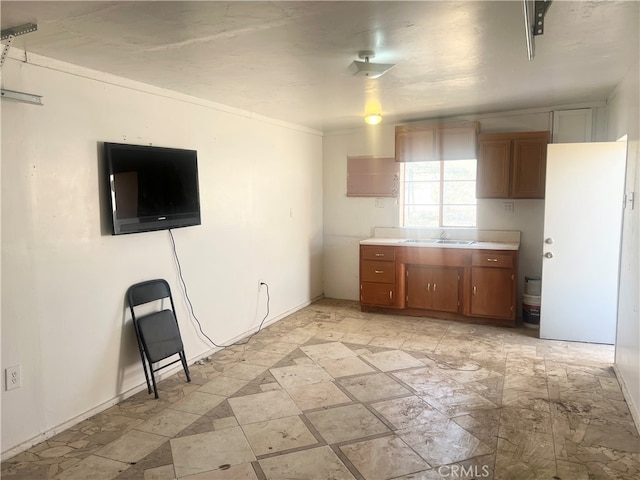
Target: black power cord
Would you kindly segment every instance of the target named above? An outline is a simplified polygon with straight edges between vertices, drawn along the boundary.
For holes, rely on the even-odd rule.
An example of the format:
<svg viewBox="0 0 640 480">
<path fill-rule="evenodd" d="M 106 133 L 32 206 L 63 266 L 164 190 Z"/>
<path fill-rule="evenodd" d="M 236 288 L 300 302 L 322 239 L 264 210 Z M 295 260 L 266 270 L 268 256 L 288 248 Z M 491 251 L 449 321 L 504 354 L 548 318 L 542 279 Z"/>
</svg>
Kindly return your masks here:
<svg viewBox="0 0 640 480">
<path fill-rule="evenodd" d="M 177 251 L 175 240 L 171 229 L 168 229 L 175 261 L 177 266 L 179 276 L 182 288 L 190 310 L 191 315 L 197 324 L 200 332 L 212 345 L 218 348 L 225 348 L 240 345 L 246 345 L 253 337 L 255 335 L 261 331 L 264 323 L 268 316 L 270 311 L 270 298 L 269 287 L 267 283 L 261 281 L 260 286 L 264 285 L 266 287 L 267 299 L 266 305 L 267 309 L 266 313 L 261 322 L 257 331 L 247 337 L 246 339 L 226 345 L 221 345 L 214 342 L 203 330 L 200 321 L 195 313 L 194 308 L 188 293 L 186 284 L 183 276 L 180 262 Z"/>
</svg>

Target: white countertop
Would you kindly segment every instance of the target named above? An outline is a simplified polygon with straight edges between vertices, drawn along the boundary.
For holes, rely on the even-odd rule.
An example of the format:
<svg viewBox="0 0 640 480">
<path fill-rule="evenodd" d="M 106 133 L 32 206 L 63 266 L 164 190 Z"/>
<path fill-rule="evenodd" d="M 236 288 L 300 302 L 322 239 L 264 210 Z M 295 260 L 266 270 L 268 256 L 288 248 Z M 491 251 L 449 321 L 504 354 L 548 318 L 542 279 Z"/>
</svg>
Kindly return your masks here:
<svg viewBox="0 0 640 480">
<path fill-rule="evenodd" d="M 459 240 L 464 243 L 457 244 L 453 243 L 437 243 L 439 239 L 417 239 L 395 238 L 387 238 L 373 237 L 359 242 L 363 245 L 403 246 L 425 248 L 446 248 L 487 250 L 519 250 L 519 242 L 474 241 L 469 242 L 465 240 Z"/>
</svg>

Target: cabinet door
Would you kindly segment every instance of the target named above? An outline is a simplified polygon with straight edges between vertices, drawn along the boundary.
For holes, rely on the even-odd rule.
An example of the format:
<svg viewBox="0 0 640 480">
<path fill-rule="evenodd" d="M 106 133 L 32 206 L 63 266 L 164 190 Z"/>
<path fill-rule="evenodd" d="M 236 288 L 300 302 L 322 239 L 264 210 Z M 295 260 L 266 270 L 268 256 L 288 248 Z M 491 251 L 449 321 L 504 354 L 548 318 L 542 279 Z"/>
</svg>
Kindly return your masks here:
<svg viewBox="0 0 640 480">
<path fill-rule="evenodd" d="M 396 302 L 397 298 L 395 285 L 378 283 L 361 283 L 361 291 L 360 300 L 362 304 L 382 306 L 396 306 Z"/>
<path fill-rule="evenodd" d="M 447 268 L 409 265 L 407 269 L 406 277 L 407 307 L 452 312 L 457 312 L 459 307 L 459 273 L 457 268 Z"/>
<path fill-rule="evenodd" d="M 514 198 L 544 198 L 545 188 L 546 162 L 547 139 L 530 139 L 522 140 L 516 139 L 513 143 L 513 164 L 511 190 L 511 196 Z"/>
<path fill-rule="evenodd" d="M 498 317 L 512 319 L 514 312 L 513 297 L 514 279 L 513 270 L 504 268 L 478 267 L 472 267 L 471 272 L 472 291 L 471 294 L 471 315 L 475 316 Z"/>
<path fill-rule="evenodd" d="M 508 198 L 510 193 L 511 146 L 511 141 L 507 139 L 503 140 L 481 140 L 479 144 L 477 169 L 476 198 Z"/>
<path fill-rule="evenodd" d="M 432 281 L 431 285 L 432 299 L 432 304 L 431 308 L 434 310 L 452 312 L 457 312 L 459 308 L 459 284 L 460 278 L 458 269 L 452 268 L 432 268 Z"/>
<path fill-rule="evenodd" d="M 406 295 L 407 307 L 412 308 L 431 309 L 431 287 L 432 267 L 409 265 L 406 268 Z"/>
</svg>

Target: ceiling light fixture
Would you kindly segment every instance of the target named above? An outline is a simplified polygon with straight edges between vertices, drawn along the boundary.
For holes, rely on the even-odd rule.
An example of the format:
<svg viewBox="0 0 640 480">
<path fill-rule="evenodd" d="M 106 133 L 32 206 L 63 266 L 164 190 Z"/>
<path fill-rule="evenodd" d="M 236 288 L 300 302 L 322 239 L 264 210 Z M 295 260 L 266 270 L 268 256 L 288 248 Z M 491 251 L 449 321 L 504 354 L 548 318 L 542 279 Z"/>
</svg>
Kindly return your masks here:
<svg viewBox="0 0 640 480">
<path fill-rule="evenodd" d="M 382 118 L 381 114 L 377 113 L 374 114 L 367 114 L 365 117 L 365 122 L 370 125 L 376 125 L 382 122 Z"/>
<path fill-rule="evenodd" d="M 395 66 L 395 64 L 387 64 L 371 63 L 370 60 L 375 57 L 375 51 L 358 51 L 359 58 L 365 61 L 353 61 L 349 68 L 353 76 L 364 77 L 374 79 L 378 78 Z"/>
</svg>

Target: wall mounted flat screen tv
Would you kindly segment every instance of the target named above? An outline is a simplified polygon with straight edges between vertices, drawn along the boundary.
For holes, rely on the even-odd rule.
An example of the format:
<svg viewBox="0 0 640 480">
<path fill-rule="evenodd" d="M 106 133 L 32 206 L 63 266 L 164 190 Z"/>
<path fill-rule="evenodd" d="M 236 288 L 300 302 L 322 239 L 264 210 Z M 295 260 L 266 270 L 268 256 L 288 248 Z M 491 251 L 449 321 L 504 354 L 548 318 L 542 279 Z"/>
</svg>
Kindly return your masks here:
<svg viewBox="0 0 640 480">
<path fill-rule="evenodd" d="M 197 225 L 201 224 L 198 181 L 197 151 L 191 150 L 104 142 L 104 152 L 108 183 L 109 201 L 114 235 L 160 230 Z"/>
</svg>

